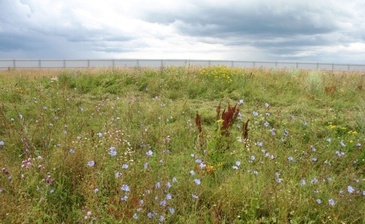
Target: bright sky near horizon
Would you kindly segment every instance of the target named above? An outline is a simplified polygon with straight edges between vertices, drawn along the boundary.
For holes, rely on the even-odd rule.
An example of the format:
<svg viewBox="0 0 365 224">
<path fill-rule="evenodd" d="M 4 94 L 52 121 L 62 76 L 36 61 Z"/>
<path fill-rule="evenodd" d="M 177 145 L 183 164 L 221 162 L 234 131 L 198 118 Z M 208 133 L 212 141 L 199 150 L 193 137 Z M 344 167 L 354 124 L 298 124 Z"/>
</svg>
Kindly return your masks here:
<svg viewBox="0 0 365 224">
<path fill-rule="evenodd" d="M 0 0 L 0 59 L 87 59 L 106 58 L 178 59 L 241 60 L 351 63 L 365 64 L 365 0 L 357 0 L 217 0 L 106 0 L 102 1 L 92 0 Z"/>
</svg>

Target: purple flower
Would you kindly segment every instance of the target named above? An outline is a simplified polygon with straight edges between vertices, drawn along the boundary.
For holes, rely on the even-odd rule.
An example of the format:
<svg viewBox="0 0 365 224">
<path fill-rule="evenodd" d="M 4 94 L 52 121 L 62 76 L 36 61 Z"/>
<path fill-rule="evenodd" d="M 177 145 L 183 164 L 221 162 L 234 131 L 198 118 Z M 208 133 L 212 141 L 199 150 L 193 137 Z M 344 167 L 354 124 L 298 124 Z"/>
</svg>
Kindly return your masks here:
<svg viewBox="0 0 365 224">
<path fill-rule="evenodd" d="M 201 183 L 200 179 L 196 179 L 198 178 L 194 179 L 195 184 L 200 185 Z"/>
</svg>

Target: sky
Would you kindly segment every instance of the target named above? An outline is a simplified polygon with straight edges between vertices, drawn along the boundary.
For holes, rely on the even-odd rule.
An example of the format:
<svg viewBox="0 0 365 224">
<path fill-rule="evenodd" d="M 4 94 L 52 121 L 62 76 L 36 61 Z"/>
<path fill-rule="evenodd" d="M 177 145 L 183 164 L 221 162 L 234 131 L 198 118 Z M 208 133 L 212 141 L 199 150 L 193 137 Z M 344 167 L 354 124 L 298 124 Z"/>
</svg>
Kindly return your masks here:
<svg viewBox="0 0 365 224">
<path fill-rule="evenodd" d="M 365 64 L 365 0 L 359 0 L 181 0 L 23 0 L 0 0 L 0 59 L 194 59 L 217 60 L 266 61 L 286 61 Z"/>
</svg>

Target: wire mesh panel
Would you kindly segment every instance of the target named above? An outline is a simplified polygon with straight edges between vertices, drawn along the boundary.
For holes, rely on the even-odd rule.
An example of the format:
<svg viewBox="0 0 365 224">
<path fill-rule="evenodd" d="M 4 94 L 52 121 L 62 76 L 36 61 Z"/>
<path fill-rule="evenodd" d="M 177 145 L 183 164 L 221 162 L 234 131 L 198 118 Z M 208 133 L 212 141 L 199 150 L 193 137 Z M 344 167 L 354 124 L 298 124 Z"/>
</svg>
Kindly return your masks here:
<svg viewBox="0 0 365 224">
<path fill-rule="evenodd" d="M 92 67 L 113 67 L 114 65 L 113 60 L 90 60 L 89 66 Z"/>
<path fill-rule="evenodd" d="M 316 63 L 297 63 L 298 65 L 298 67 L 296 68 L 301 69 L 308 69 L 308 70 L 312 69 L 316 69 L 320 66 Z"/>
<path fill-rule="evenodd" d="M 159 68 L 163 66 L 161 60 L 138 60 L 138 66 L 141 67 L 157 68 Z"/>
<path fill-rule="evenodd" d="M 138 60 L 132 59 L 118 59 L 114 60 L 114 67 L 138 67 Z"/>
<path fill-rule="evenodd" d="M 365 71 L 365 65 L 348 65 L 349 71 Z"/>
<path fill-rule="evenodd" d="M 64 68 L 65 64 L 64 62 L 66 61 L 63 60 L 41 60 L 41 68 Z"/>
<path fill-rule="evenodd" d="M 233 61 L 210 61 L 210 66 L 222 66 L 233 67 Z"/>
<path fill-rule="evenodd" d="M 187 60 L 162 60 L 162 63 L 164 67 L 170 66 L 174 66 L 179 67 L 185 66 L 189 63 L 188 62 Z"/>
<path fill-rule="evenodd" d="M 233 65 L 234 67 L 243 68 L 250 68 L 254 67 L 255 62 L 249 61 L 234 61 Z"/>
<path fill-rule="evenodd" d="M 280 69 L 296 69 L 298 65 L 296 64 L 298 63 L 292 62 L 280 62 L 280 63 L 278 62 L 276 67 Z"/>
<path fill-rule="evenodd" d="M 188 64 L 191 66 L 210 66 L 210 61 L 208 60 L 189 60 Z"/>
<path fill-rule="evenodd" d="M 0 60 L 0 68 L 2 69 L 13 68 L 14 66 L 14 62 L 16 61 L 12 60 Z"/>
<path fill-rule="evenodd" d="M 41 63 L 40 62 L 42 61 L 38 60 L 16 60 L 15 63 L 15 67 L 18 68 L 40 68 Z"/>
<path fill-rule="evenodd" d="M 90 61 L 88 60 L 65 60 L 65 67 L 68 68 L 88 68 L 90 64 Z"/>
</svg>

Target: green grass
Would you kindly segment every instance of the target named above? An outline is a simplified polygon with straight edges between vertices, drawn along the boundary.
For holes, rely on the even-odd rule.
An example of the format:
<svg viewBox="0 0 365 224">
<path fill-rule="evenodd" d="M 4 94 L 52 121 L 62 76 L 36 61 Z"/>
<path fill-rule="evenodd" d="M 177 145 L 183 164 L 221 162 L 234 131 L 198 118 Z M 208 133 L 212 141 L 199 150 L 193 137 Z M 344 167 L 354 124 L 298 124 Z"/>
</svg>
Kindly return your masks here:
<svg viewBox="0 0 365 224">
<path fill-rule="evenodd" d="M 361 223 L 365 222 L 365 103 L 365 77 L 363 73 L 254 69 L 234 69 L 219 66 L 215 67 L 170 67 L 162 69 L 114 69 L 35 71 L 17 70 L 0 72 L 0 167 L 0 211 L 1 223 L 251 223 Z M 243 129 L 248 119 L 247 136 Z M 221 116 L 229 111 L 233 114 Z"/>
</svg>

